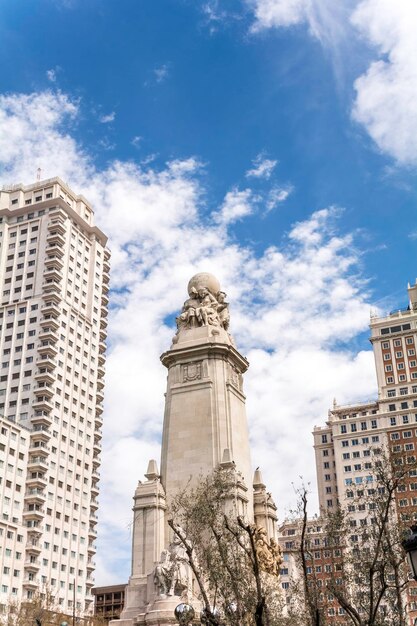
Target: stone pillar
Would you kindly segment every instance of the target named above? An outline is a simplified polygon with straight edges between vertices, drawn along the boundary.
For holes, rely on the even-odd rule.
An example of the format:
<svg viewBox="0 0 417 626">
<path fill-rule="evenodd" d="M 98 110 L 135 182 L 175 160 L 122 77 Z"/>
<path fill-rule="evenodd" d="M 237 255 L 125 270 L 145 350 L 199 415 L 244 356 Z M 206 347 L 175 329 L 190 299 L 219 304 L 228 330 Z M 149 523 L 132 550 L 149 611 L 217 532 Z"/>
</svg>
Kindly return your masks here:
<svg viewBox="0 0 417 626">
<path fill-rule="evenodd" d="M 254 474 L 253 484 L 254 518 L 256 526 L 265 528 L 269 540 L 272 538 L 277 539 L 276 527 L 277 519 L 277 508 L 270 493 L 266 491 L 266 487 L 263 481 L 261 472 L 258 467 Z"/>
<path fill-rule="evenodd" d="M 145 476 L 147 480 L 139 483 L 134 496 L 132 546 L 132 571 L 125 593 L 125 607 L 121 615 L 121 619 L 134 618 L 147 603 L 149 594 L 148 586 L 153 582 L 148 580 L 148 575 L 153 572 L 155 565 L 160 559 L 161 553 L 165 546 L 165 521 L 166 503 L 165 492 L 159 477 L 156 461 L 149 461 L 147 472 Z"/>
<path fill-rule="evenodd" d="M 248 362 L 235 348 L 229 335 L 223 328 L 207 325 L 194 328 L 179 330 L 170 349 L 161 356 L 162 363 L 168 368 L 168 374 L 161 458 L 161 480 L 169 500 L 175 493 L 209 473 L 222 462 L 224 449 L 228 449 L 238 471 L 242 474 L 246 487 L 250 488 L 252 476 L 245 402 L 243 390 L 243 373 L 248 369 Z M 251 497 L 248 506 L 248 516 L 252 519 L 253 511 Z"/>
</svg>

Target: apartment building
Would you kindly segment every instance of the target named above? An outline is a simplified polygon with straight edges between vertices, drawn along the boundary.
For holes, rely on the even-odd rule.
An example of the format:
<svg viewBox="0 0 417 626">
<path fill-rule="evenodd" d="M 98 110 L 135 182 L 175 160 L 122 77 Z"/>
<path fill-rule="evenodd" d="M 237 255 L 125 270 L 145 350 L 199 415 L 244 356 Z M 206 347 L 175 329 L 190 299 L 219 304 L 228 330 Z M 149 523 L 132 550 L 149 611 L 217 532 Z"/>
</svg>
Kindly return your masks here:
<svg viewBox="0 0 417 626">
<path fill-rule="evenodd" d="M 328 419 L 325 426 L 315 428 L 313 433 L 320 509 L 333 509 L 339 502 L 346 505 L 352 485 L 372 486 L 373 456 L 382 448 L 389 449 L 396 454 L 404 452 L 405 462 L 414 463 L 417 443 L 417 358 L 416 353 L 417 331 L 417 285 L 408 288 L 409 303 L 406 309 L 393 312 L 384 317 L 373 316 L 370 323 L 371 337 L 375 360 L 378 395 L 377 400 L 340 406 L 335 402 L 328 414 Z M 417 510 L 410 512 L 409 505 L 417 506 L 417 483 L 411 474 L 409 493 L 398 500 L 399 509 L 405 508 L 409 517 L 403 519 L 417 519 Z M 359 518 L 365 516 L 364 512 L 357 511 Z"/>
<path fill-rule="evenodd" d="M 0 194 L 0 525 L 0 608 L 4 610 L 10 600 L 30 599 L 39 590 L 50 589 L 63 612 L 75 610 L 80 615 L 92 612 L 98 488 L 100 461 L 110 253 L 106 248 L 107 237 L 94 225 L 93 211 L 85 198 L 75 194 L 59 177 L 26 186 L 18 185 L 3 188 Z"/>
<path fill-rule="evenodd" d="M 94 597 L 94 615 L 101 618 L 107 622 L 114 619 L 119 619 L 124 606 L 126 584 L 120 584 L 111 586 L 97 587 L 93 588 L 92 592 Z"/>
<path fill-rule="evenodd" d="M 372 523 L 372 514 L 365 502 L 356 502 L 354 497 L 358 489 L 371 497 L 375 494 L 374 471 L 383 450 L 392 456 L 393 461 L 408 469 L 395 497 L 398 520 L 406 526 L 410 526 L 417 521 L 417 477 L 416 460 L 417 438 L 417 360 L 416 353 L 417 331 L 417 284 L 408 288 L 408 306 L 382 317 L 372 315 L 370 323 L 370 339 L 374 353 L 378 394 L 375 400 L 339 406 L 335 401 L 329 412 L 325 426 L 316 427 L 313 432 L 320 511 L 334 511 L 339 503 L 349 512 L 353 540 L 355 536 L 355 528 Z M 410 585 L 407 599 L 411 625 L 417 618 L 417 585 Z"/>
<path fill-rule="evenodd" d="M 307 521 L 305 531 L 305 544 L 306 574 L 309 580 L 314 584 L 312 593 L 318 592 L 317 602 L 328 623 L 333 625 L 346 624 L 346 612 L 337 602 L 333 595 L 327 587 L 327 582 L 330 577 L 336 584 L 343 587 L 345 583 L 343 574 L 342 551 L 339 546 L 333 546 L 329 544 L 324 521 L 317 517 Z M 283 558 L 280 575 L 286 610 L 296 610 L 304 594 L 303 577 L 300 560 L 300 548 L 303 523 L 303 519 L 285 520 L 279 528 L 279 543 L 281 547 Z"/>
</svg>

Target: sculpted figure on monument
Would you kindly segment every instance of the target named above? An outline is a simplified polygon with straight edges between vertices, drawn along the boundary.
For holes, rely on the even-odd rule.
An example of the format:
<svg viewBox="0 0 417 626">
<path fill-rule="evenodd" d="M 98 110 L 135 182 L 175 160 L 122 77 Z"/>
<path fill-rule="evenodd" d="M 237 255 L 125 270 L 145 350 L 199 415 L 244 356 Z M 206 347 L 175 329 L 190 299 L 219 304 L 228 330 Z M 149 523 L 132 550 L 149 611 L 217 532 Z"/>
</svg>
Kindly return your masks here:
<svg viewBox="0 0 417 626">
<path fill-rule="evenodd" d="M 196 314 L 196 310 L 199 305 L 199 302 L 197 290 L 193 287 L 191 287 L 189 295 L 190 297 L 184 303 L 181 314 L 176 318 L 176 321 L 178 330 L 185 328 L 192 328 L 197 326 Z"/>
<path fill-rule="evenodd" d="M 205 288 L 198 289 L 199 305 L 196 310 L 196 316 L 199 323 L 204 326 L 209 325 L 218 325 L 220 324 L 217 312 L 218 303 L 215 297 Z"/>
<path fill-rule="evenodd" d="M 160 562 L 156 565 L 154 573 L 154 581 L 158 588 L 159 595 L 167 595 L 169 596 L 176 595 L 180 596 L 183 591 L 188 588 L 188 570 L 187 565 L 188 561 L 185 549 L 178 536 L 174 536 L 173 540 L 168 549 L 162 552 Z"/>
<path fill-rule="evenodd" d="M 197 326 L 220 326 L 226 330 L 228 330 L 230 319 L 228 304 L 225 300 L 226 294 L 220 290 L 220 286 L 216 278 L 210 274 L 206 273 L 201 273 L 194 276 L 190 281 L 188 286 L 189 298 L 184 303 L 181 313 L 176 319 L 178 330 L 193 328 Z"/>
<path fill-rule="evenodd" d="M 256 529 L 255 538 L 255 546 L 260 568 L 264 571 L 275 576 L 279 576 L 282 559 L 281 549 L 273 537 L 268 543 L 267 534 L 265 528 L 261 527 Z"/>
<path fill-rule="evenodd" d="M 225 300 L 227 296 L 225 292 L 219 291 L 217 295 L 217 299 L 218 303 L 217 312 L 218 313 L 221 326 L 227 331 L 229 327 L 230 322 L 229 305 Z"/>
</svg>

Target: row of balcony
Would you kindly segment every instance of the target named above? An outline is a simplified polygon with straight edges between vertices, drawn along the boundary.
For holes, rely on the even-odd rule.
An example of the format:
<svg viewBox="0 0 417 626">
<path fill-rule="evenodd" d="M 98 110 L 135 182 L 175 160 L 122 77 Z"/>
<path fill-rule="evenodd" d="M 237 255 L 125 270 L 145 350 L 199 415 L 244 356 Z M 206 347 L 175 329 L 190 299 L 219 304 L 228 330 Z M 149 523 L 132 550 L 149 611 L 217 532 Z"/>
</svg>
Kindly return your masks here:
<svg viewBox="0 0 417 626">
<path fill-rule="evenodd" d="M 44 264 L 45 264 L 45 268 L 49 270 L 50 269 L 62 270 L 64 264 L 62 259 L 58 256 L 53 255 L 49 254 L 46 258 Z"/>
<path fill-rule="evenodd" d="M 42 342 L 45 341 L 58 341 L 59 336 L 58 335 L 57 328 L 51 327 L 53 326 L 49 324 L 47 325 L 43 325 L 39 333 L 39 338 Z"/>
<path fill-rule="evenodd" d="M 52 230 L 48 233 L 46 238 L 47 244 L 47 249 L 55 245 L 60 246 L 61 250 L 65 245 L 65 228 L 63 229 L 58 226 Z"/>
<path fill-rule="evenodd" d="M 40 363 L 40 370 L 34 374 L 34 378 L 38 383 L 37 388 L 43 383 L 48 389 L 55 381 L 55 377 L 48 367 L 44 367 Z"/>
<path fill-rule="evenodd" d="M 61 300 L 59 298 L 57 302 L 54 301 L 53 294 L 44 294 L 48 301 L 45 304 L 41 306 L 41 311 L 46 317 L 46 315 L 57 318 L 60 314 L 60 309 L 57 303 Z"/>
<path fill-rule="evenodd" d="M 26 485 L 28 489 L 33 488 L 45 488 L 47 485 L 47 479 L 44 473 L 40 472 L 29 472 L 26 481 Z"/>
<path fill-rule="evenodd" d="M 46 445 L 45 441 L 40 440 L 36 437 L 31 436 L 31 439 L 29 447 L 29 453 L 40 452 L 47 454 L 50 452 L 50 447 Z"/>
<path fill-rule="evenodd" d="M 36 385 L 34 385 L 34 388 L 35 392 L 39 391 L 48 396 L 51 397 L 54 395 L 54 390 L 51 384 L 43 381 L 41 381 Z"/>
<path fill-rule="evenodd" d="M 59 316 L 59 310 L 58 306 L 62 292 L 62 287 L 61 283 L 63 278 L 62 270 L 64 265 L 63 260 L 66 230 L 65 225 L 65 217 L 58 213 L 48 224 L 48 233 L 46 239 L 47 245 L 46 249 L 47 257 L 45 260 L 44 281 L 42 285 L 43 289 L 43 297 L 48 300 L 49 308 L 42 307 L 42 311 L 52 316 Z M 47 354 L 53 354 L 51 351 Z"/>
<path fill-rule="evenodd" d="M 48 339 L 44 339 L 38 343 L 38 353 L 41 355 L 48 355 L 53 357 L 57 355 L 58 351 L 57 346 L 56 348 L 55 342 Z"/>
<path fill-rule="evenodd" d="M 50 330 L 56 332 L 59 328 L 60 327 L 59 322 L 56 318 L 48 314 L 46 314 L 40 321 L 41 329 L 42 327 L 42 332 L 44 331 L 46 332 Z"/>
</svg>

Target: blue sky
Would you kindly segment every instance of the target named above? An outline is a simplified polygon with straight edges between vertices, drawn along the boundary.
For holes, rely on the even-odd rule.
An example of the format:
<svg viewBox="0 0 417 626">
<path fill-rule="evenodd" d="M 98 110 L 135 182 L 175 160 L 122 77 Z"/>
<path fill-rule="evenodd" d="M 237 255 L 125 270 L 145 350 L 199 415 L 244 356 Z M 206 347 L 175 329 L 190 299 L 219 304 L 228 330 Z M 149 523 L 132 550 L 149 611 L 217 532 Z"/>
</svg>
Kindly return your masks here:
<svg viewBox="0 0 417 626">
<path fill-rule="evenodd" d="M 34 181 L 39 166 L 43 177 L 58 175 L 94 203 L 97 223 L 109 234 L 113 263 L 104 438 L 102 496 L 97 583 L 117 582 L 128 577 L 130 500 L 136 481 L 143 475 L 149 455 L 158 458 L 165 377 L 157 356 L 169 346 L 173 318 L 185 298 L 186 281 L 195 272 L 206 269 L 217 274 L 230 298 L 235 339 L 252 363 L 246 383 L 254 465 L 262 454 L 264 472 L 283 518 L 294 497 L 290 483 L 301 474 L 314 482 L 311 428 L 322 422 L 335 395 L 343 403 L 374 395 L 375 381 L 366 330 L 371 306 L 382 312 L 406 305 L 406 284 L 415 280 L 416 227 L 417 99 L 417 9 L 411 0 L 394 3 L 384 0 L 310 0 L 105 0 L 5 0 L 0 7 L 0 169 L 2 183 Z M 301 433 L 298 453 L 294 459 L 293 425 Z"/>
</svg>

